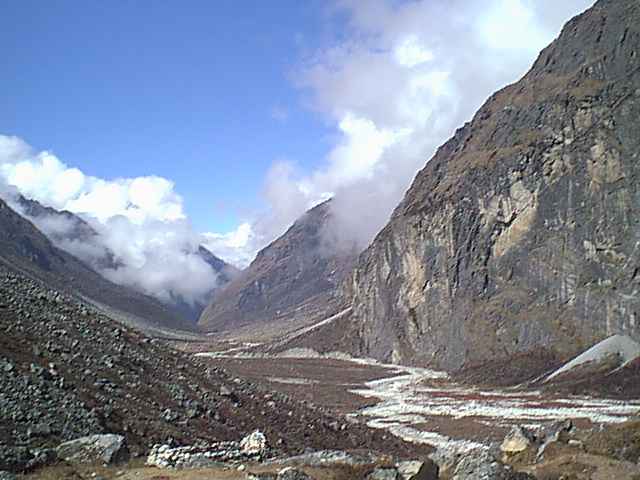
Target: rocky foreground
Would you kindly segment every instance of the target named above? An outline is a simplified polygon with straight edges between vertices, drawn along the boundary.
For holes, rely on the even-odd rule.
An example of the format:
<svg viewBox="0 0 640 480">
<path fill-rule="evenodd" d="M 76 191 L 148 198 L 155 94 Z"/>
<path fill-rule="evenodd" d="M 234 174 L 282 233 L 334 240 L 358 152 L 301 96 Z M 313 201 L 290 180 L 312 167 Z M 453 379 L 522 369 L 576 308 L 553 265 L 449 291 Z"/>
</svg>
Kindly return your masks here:
<svg viewBox="0 0 640 480">
<path fill-rule="evenodd" d="M 285 456 L 326 449 L 383 451 L 388 454 L 406 458 L 426 456 L 428 447 L 413 446 L 386 434 L 346 420 L 308 402 L 299 402 L 286 395 L 272 392 L 231 375 L 221 368 L 208 366 L 189 355 L 170 348 L 137 332 L 126 328 L 91 308 L 22 276 L 0 268 L 0 470 L 19 472 L 31 471 L 57 460 L 56 449 L 61 443 L 96 434 L 118 434 L 122 437 L 131 458 L 145 458 L 154 445 L 185 446 L 214 444 L 226 441 L 238 441 L 258 429 L 269 441 L 271 456 Z"/>
<path fill-rule="evenodd" d="M 126 328 L 84 304 L 0 267 L 0 431 L 0 479 L 12 479 L 17 475 L 42 479 L 87 478 L 160 479 L 235 478 L 322 479 L 392 479 L 559 478 L 546 474 L 566 468 L 594 473 L 604 465 L 619 478 L 631 478 L 639 471 L 640 436 L 637 422 L 605 432 L 572 432 L 550 443 L 536 432 L 518 432 L 516 453 L 497 448 L 469 451 L 461 455 L 437 456 L 429 446 L 405 442 L 381 429 L 373 429 L 333 411 L 230 374 L 211 359 L 200 359 Z M 582 470 L 575 466 L 589 461 L 596 464 Z M 544 442 L 546 455 L 534 454 Z M 580 475 L 568 478 L 606 478 Z M 559 466 L 549 467 L 551 461 L 561 462 Z"/>
</svg>

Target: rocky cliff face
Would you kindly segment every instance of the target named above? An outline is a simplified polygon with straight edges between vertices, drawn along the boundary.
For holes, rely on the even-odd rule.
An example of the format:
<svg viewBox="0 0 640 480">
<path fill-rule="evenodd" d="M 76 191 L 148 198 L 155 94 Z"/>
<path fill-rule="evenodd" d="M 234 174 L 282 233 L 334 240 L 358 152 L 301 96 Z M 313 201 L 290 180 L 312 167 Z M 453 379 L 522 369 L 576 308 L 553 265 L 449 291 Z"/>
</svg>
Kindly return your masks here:
<svg viewBox="0 0 640 480">
<path fill-rule="evenodd" d="M 310 322 L 317 318 L 321 319 L 336 312 L 341 301 L 335 294 L 335 290 L 353 264 L 356 251 L 335 252 L 330 244 L 326 230 L 331 218 L 328 201 L 313 208 L 302 217 L 283 235 L 261 251 L 251 265 L 225 287 L 215 293 L 210 304 L 201 316 L 199 324 L 208 331 L 228 330 L 255 323 L 284 319 L 299 318 L 301 322 Z"/>
<path fill-rule="evenodd" d="M 565 356 L 617 332 L 640 338 L 640 182 L 640 3 L 636 0 L 601 0 L 592 8 L 569 22 L 556 41 L 543 51 L 525 78 L 493 95 L 470 122 L 456 132 L 419 173 L 387 225 L 360 258 L 355 269 L 342 288 L 347 298 L 353 298 L 353 322 L 360 338 L 359 353 L 386 360 L 424 364 L 453 369 L 484 360 L 542 348 L 553 349 Z"/>
</svg>

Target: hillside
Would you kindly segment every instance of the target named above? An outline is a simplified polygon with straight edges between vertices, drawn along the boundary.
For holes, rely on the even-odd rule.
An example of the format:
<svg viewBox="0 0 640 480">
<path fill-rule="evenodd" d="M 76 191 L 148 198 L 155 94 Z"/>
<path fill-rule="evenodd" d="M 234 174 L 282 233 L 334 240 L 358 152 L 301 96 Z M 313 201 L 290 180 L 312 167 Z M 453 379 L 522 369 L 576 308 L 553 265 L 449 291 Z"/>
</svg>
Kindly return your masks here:
<svg viewBox="0 0 640 480">
<path fill-rule="evenodd" d="M 257 429 L 265 433 L 275 454 L 301 454 L 305 448 L 367 448 L 384 445 L 387 451 L 406 453 L 421 450 L 359 424 L 337 428 L 336 417 L 327 411 L 304 404 L 284 395 L 266 390 L 227 373 L 224 369 L 207 364 L 146 337 L 141 332 L 127 328 L 73 298 L 20 274 L 13 273 L 0 264 L 0 370 L 0 470 L 24 470 L 51 461 L 49 448 L 84 435 L 114 433 L 123 435 L 133 458 L 147 453 L 154 444 L 166 442 L 190 445 L 206 442 L 237 440 Z"/>
<path fill-rule="evenodd" d="M 335 293 L 335 289 L 355 260 L 355 251 L 335 252 L 325 242 L 325 233 L 331 218 L 329 202 L 324 202 L 310 210 L 293 224 L 283 235 L 259 252 L 255 260 L 224 288 L 214 293 L 212 301 L 200 318 L 199 325 L 209 331 L 230 330 L 249 325 L 278 321 L 291 320 L 293 324 L 306 323 L 329 316 L 340 309 L 340 302 Z"/>
<path fill-rule="evenodd" d="M 125 323 L 138 325 L 144 327 L 163 327 L 189 330 L 193 328 L 192 324 L 170 311 L 154 299 L 108 281 L 78 259 L 58 248 L 30 222 L 11 209 L 4 201 L 0 199 L 0 263 L 12 270 L 42 281 L 55 288 L 74 296 L 80 297 L 121 318 Z"/>
</svg>

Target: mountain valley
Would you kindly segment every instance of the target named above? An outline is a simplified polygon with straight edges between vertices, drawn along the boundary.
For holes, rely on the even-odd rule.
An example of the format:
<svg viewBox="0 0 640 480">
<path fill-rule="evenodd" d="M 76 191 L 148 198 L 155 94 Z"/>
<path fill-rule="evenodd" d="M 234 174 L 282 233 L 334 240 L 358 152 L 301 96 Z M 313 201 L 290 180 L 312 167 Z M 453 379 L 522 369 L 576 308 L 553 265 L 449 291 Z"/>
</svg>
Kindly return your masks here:
<svg viewBox="0 0 640 480">
<path fill-rule="evenodd" d="M 123 260 L 99 241 L 100 232 L 80 215 L 47 206 L 21 195 L 0 200 L 0 480 L 30 479 L 263 480 L 640 480 L 640 183 L 640 2 L 636 0 L 599 0 L 588 10 L 569 21 L 521 80 L 498 91 L 424 165 L 385 225 L 364 251 L 345 239 L 335 219 L 338 202 L 329 199 L 312 207 L 240 271 L 197 242 L 184 243 L 207 269 L 207 303 L 171 294 L 170 301 L 146 294 L 141 286 L 114 283 L 106 272 L 121 269 Z M 98 247 L 85 256 L 77 246 Z"/>
</svg>

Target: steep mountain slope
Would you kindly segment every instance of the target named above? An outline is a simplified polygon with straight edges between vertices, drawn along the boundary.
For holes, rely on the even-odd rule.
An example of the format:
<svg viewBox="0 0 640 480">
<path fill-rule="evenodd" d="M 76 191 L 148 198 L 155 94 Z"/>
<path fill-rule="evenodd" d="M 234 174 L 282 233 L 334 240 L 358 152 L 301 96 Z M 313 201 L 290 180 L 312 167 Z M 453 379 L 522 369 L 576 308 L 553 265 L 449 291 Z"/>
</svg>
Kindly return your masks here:
<svg viewBox="0 0 640 480">
<path fill-rule="evenodd" d="M 545 348 L 566 357 L 616 332 L 640 339 L 640 296 L 640 225 L 640 3 L 636 0 L 600 0 L 588 11 L 567 23 L 558 39 L 545 49 L 523 79 L 493 95 L 480 109 L 475 117 L 442 146 L 418 175 L 388 223 L 361 257 L 342 289 L 346 297 L 353 299 L 352 327 L 359 338 L 358 353 L 382 359 L 455 369 L 485 360 Z"/>
<path fill-rule="evenodd" d="M 208 331 L 228 330 L 259 322 L 268 322 L 285 318 L 307 323 L 334 313 L 339 309 L 339 301 L 333 292 L 353 263 L 355 252 L 350 251 L 335 253 L 327 241 L 326 228 L 331 220 L 329 202 L 324 202 L 310 210 L 280 237 L 260 252 L 250 266 L 227 286 L 214 294 L 212 301 L 201 317 L 199 324 Z"/>
<path fill-rule="evenodd" d="M 55 246 L 34 225 L 11 209 L 4 201 L 0 199 L 0 262 L 9 268 L 45 282 L 52 287 L 83 298 L 119 316 L 125 322 L 138 324 L 142 326 L 156 326 L 186 329 L 194 328 L 191 324 L 176 314 L 169 311 L 156 300 L 110 282 L 76 258 Z"/>
</svg>

